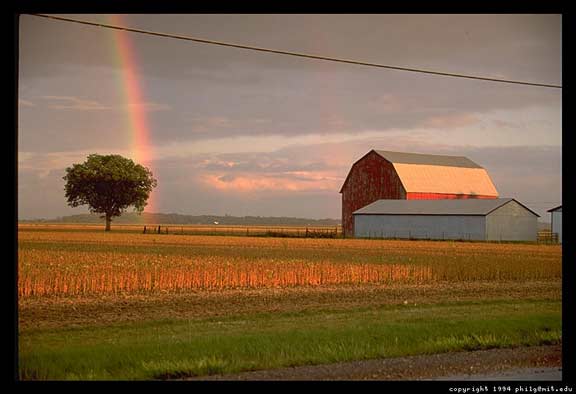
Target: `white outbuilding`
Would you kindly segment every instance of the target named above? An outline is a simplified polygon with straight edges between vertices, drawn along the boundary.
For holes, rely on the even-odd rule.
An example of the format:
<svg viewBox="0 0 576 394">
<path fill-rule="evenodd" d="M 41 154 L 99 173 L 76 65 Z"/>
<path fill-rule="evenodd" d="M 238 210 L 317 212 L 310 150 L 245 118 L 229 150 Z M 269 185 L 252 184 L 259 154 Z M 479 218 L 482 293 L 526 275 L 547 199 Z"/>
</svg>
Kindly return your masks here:
<svg viewBox="0 0 576 394">
<path fill-rule="evenodd" d="M 540 216 L 513 198 L 494 198 L 492 199 L 454 199 L 432 200 L 406 200 L 386 199 L 378 200 L 354 212 L 354 236 L 360 238 L 391 238 L 424 239 L 480 240 L 495 241 L 536 241 L 537 235 L 537 218 Z"/>
<path fill-rule="evenodd" d="M 552 233 L 558 234 L 558 242 L 562 244 L 562 205 L 559 206 L 558 206 L 547 211 L 551 213 L 551 229 Z"/>
</svg>

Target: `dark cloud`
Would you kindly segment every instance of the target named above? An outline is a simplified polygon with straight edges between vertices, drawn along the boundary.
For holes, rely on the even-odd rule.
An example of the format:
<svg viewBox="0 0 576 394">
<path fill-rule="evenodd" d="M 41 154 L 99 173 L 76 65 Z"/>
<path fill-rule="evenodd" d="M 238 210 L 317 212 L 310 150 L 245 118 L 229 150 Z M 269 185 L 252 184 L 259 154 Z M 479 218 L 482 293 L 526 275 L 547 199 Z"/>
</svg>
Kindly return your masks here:
<svg viewBox="0 0 576 394">
<path fill-rule="evenodd" d="M 18 147 L 25 156 L 19 168 L 19 216 L 70 214 L 61 194 L 61 182 L 55 175 L 87 152 L 129 150 L 133 145 L 134 129 L 129 114 L 139 111 L 148 122 L 151 142 L 161 155 L 152 164 L 159 183 L 159 209 L 172 212 L 253 215 L 340 217 L 338 189 L 351 164 L 372 148 L 412 152 L 465 155 L 488 169 L 501 194 L 540 204 L 561 199 L 561 147 L 508 146 L 476 147 L 467 145 L 477 132 L 440 134 L 464 126 L 474 128 L 479 124 L 488 131 L 506 136 L 509 145 L 535 145 L 534 129 L 559 134 L 561 122 L 552 113 L 535 120 L 519 115 L 562 108 L 561 90 L 490 83 L 316 61 L 130 34 L 134 45 L 137 69 L 129 70 L 139 77 L 143 103 L 128 103 L 113 31 L 22 15 L 20 29 Z M 561 15 L 210 15 L 192 15 L 126 15 L 126 24 L 139 28 L 387 64 L 549 83 L 561 83 Z M 319 135 L 320 143 L 287 145 L 269 152 L 257 142 L 259 137 L 277 136 L 294 137 Z M 255 137 L 253 153 L 218 153 L 224 143 L 242 136 Z M 200 153 L 185 152 L 195 144 L 214 145 Z M 106 15 L 80 15 L 84 19 L 107 22 Z M 179 153 L 162 154 L 172 146 L 183 148 Z M 417 130 L 424 127 L 438 132 L 438 136 Z M 350 138 L 330 141 L 336 134 Z M 370 137 L 361 137 L 366 130 L 373 131 Z M 499 143 L 486 140 L 483 145 Z"/>
<path fill-rule="evenodd" d="M 145 101 L 171 110 L 158 112 L 146 107 L 153 144 L 242 136 L 293 135 L 342 132 L 353 133 L 368 129 L 385 130 L 423 126 L 452 127 L 485 112 L 562 105 L 558 90 L 466 80 L 308 60 L 130 34 L 135 50 L 137 69 L 124 70 L 139 78 Z M 553 15 L 471 15 L 126 15 L 126 24 L 140 28 L 209 37 L 215 39 L 252 43 L 256 45 L 325 53 L 347 58 L 457 72 L 481 74 L 556 83 L 561 80 L 561 17 Z M 82 149 L 97 140 L 102 147 L 118 147 L 117 137 L 131 133 L 123 109 L 126 91 L 120 70 L 121 63 L 113 31 L 24 15 L 21 19 L 19 78 L 21 103 L 35 103 L 33 107 L 21 104 L 21 146 L 27 150 Z M 36 98 L 41 96 L 70 97 L 68 101 L 46 103 Z M 84 19 L 107 23 L 110 18 L 101 15 L 80 15 Z"/>
<path fill-rule="evenodd" d="M 125 15 L 123 24 L 136 28 L 263 47 L 267 47 L 396 65 L 450 68 L 446 71 L 458 72 L 471 67 L 478 73 L 513 73 L 520 77 L 532 78 L 547 73 L 554 79 L 560 71 L 561 35 L 562 15 L 446 15 L 328 14 L 293 15 L 241 14 L 189 14 L 185 15 Z M 317 64 L 323 71 L 342 67 L 335 64 L 203 44 L 128 33 L 135 44 L 139 60 L 147 72 L 166 78 L 187 79 L 187 70 L 200 69 L 235 71 L 242 66 L 283 69 L 305 68 Z M 41 60 L 47 65 L 60 63 L 107 66 L 117 58 L 113 31 L 100 28 L 49 20 L 25 15 L 21 17 L 23 59 Z M 109 17 L 102 15 L 65 15 L 71 17 L 103 23 L 110 23 Z M 519 57 L 528 58 L 529 62 L 516 62 Z M 84 54 L 87 42 L 91 42 L 90 51 Z M 35 68 L 36 73 L 46 69 Z"/>
<path fill-rule="evenodd" d="M 208 155 L 200 155 L 193 166 L 201 170 L 210 171 L 247 172 L 264 174 L 265 173 L 279 173 L 303 171 L 321 171 L 331 169 L 334 167 L 313 157 L 301 158 L 303 157 L 296 157 L 294 152 L 278 150 L 273 152 L 243 153 L 233 153 Z"/>
<path fill-rule="evenodd" d="M 231 174 L 229 174 L 219 177 L 218 178 L 219 181 L 226 182 L 231 182 L 235 180 L 236 178 L 235 176 Z"/>
</svg>

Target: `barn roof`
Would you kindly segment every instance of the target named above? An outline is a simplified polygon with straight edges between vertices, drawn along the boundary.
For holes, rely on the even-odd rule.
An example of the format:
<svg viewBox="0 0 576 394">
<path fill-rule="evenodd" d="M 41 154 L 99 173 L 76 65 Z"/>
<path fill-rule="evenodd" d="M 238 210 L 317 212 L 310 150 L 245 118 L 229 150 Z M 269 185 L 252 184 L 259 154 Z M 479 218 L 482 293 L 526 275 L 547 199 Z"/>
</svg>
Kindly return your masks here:
<svg viewBox="0 0 576 394">
<path fill-rule="evenodd" d="M 454 215 L 477 216 L 485 216 L 511 201 L 515 201 L 537 217 L 540 216 L 513 198 L 497 198 L 495 199 L 454 199 L 432 200 L 406 200 L 386 199 L 378 200 L 354 212 L 354 215 L 370 214 L 375 215 Z"/>
<path fill-rule="evenodd" d="M 377 154 L 392 164 L 401 181 L 402 185 L 407 193 L 424 193 L 457 194 L 493 197 L 498 197 L 498 193 L 490 177 L 485 169 L 464 156 L 450 156 L 372 150 Z M 350 170 L 340 192 L 344 189 L 352 170 Z M 366 155 L 358 161 L 354 165 L 363 159 Z"/>
<path fill-rule="evenodd" d="M 423 154 L 399 152 L 395 152 L 379 150 L 375 150 L 375 152 L 387 160 L 392 163 L 415 164 L 423 165 L 444 166 L 470 168 L 483 168 L 464 156 L 451 156 L 439 155 Z"/>
<path fill-rule="evenodd" d="M 400 163 L 392 163 L 406 192 L 454 194 L 477 195 L 483 196 L 498 197 L 498 193 L 490 177 L 485 169 L 481 168 L 470 168 L 446 166 L 434 165 L 423 165 Z"/>
</svg>

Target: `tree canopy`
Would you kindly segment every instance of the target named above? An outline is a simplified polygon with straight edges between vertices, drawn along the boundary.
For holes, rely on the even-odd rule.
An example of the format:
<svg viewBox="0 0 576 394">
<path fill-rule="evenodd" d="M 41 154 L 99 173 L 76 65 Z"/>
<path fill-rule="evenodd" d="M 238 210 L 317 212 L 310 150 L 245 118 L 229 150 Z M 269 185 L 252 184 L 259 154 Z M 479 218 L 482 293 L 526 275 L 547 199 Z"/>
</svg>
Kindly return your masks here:
<svg viewBox="0 0 576 394">
<path fill-rule="evenodd" d="M 134 210 L 139 213 L 143 212 L 152 189 L 157 186 L 157 181 L 150 170 L 145 167 L 119 155 L 107 155 L 91 154 L 83 164 L 76 164 L 66 169 L 66 175 L 62 178 L 66 181 L 65 190 L 65 195 L 70 206 L 75 207 L 88 204 L 90 212 L 102 214 L 106 219 L 106 231 L 110 231 L 110 223 L 113 217 L 120 216 L 130 206 L 134 206 Z"/>
</svg>

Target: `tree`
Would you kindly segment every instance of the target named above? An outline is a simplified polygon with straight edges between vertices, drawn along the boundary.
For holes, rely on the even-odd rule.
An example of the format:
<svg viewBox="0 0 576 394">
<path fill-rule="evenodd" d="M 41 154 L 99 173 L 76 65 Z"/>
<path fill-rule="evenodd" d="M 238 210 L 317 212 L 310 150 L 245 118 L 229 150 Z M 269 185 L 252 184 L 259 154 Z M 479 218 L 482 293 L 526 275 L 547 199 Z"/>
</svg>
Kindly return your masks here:
<svg viewBox="0 0 576 394">
<path fill-rule="evenodd" d="M 147 168 L 119 155 L 105 155 L 91 154 L 83 164 L 76 164 L 66 169 L 66 175 L 62 178 L 66 181 L 65 190 L 65 195 L 70 206 L 75 207 L 88 204 L 90 212 L 103 214 L 102 218 L 106 218 L 106 226 L 105 231 L 110 231 L 110 224 L 113 218 L 121 215 L 130 206 L 134 206 L 135 212 L 142 213 L 152 190 L 157 184 L 157 180 L 153 178 L 152 172 Z"/>
</svg>

